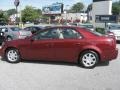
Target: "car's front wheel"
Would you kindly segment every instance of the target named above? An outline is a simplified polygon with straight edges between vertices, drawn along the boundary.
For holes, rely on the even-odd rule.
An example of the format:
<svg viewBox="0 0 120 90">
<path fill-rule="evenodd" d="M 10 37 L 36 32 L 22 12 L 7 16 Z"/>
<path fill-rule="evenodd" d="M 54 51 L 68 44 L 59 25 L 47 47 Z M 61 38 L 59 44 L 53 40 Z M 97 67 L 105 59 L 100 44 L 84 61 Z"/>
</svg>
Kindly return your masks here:
<svg viewBox="0 0 120 90">
<path fill-rule="evenodd" d="M 8 49 L 6 52 L 6 60 L 11 63 L 18 63 L 20 60 L 20 55 L 18 50 L 14 48 L 10 48 L 12 49 Z"/>
<path fill-rule="evenodd" d="M 11 41 L 12 39 L 12 37 L 8 36 L 7 39 L 7 41 Z"/>
<path fill-rule="evenodd" d="M 80 63 L 81 63 L 83 67 L 87 68 L 91 68 L 95 67 L 99 60 L 99 56 L 96 52 L 88 50 L 89 51 L 85 51 L 80 55 L 79 62 Z"/>
</svg>

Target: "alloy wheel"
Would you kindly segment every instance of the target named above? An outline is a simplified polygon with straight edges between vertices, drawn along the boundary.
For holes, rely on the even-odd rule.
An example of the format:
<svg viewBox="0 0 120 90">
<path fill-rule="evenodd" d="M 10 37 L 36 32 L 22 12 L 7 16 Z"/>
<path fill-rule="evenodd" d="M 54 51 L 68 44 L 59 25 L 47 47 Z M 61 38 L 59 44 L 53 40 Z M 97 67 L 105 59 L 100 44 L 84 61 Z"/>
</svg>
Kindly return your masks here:
<svg viewBox="0 0 120 90">
<path fill-rule="evenodd" d="M 20 58 L 20 56 L 18 52 L 18 50 L 14 49 L 9 49 L 6 54 L 7 61 L 11 63 L 14 63 L 19 62 Z"/>
</svg>

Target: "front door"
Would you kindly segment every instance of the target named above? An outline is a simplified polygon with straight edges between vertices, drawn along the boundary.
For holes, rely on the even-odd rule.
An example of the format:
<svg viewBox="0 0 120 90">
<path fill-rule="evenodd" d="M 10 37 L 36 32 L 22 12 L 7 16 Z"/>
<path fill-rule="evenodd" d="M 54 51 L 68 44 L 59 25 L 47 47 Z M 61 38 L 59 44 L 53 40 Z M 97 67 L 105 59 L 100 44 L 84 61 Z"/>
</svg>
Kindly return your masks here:
<svg viewBox="0 0 120 90">
<path fill-rule="evenodd" d="M 55 41 L 58 37 L 55 31 L 57 30 L 50 29 L 49 30 L 45 30 L 40 32 L 33 36 L 31 41 L 30 42 L 28 46 L 26 46 L 27 52 L 26 51 L 27 55 L 26 57 L 30 58 L 28 59 L 44 60 L 54 60 L 55 58 L 54 53 L 53 55 L 54 51 L 53 45 L 54 39 Z"/>
</svg>

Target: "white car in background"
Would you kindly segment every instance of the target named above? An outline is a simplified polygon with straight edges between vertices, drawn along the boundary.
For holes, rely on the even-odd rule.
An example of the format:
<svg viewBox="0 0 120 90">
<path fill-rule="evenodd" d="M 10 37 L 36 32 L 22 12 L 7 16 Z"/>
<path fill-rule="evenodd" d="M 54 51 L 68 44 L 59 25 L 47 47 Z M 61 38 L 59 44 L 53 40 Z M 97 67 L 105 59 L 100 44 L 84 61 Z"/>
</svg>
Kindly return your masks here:
<svg viewBox="0 0 120 90">
<path fill-rule="evenodd" d="M 83 28 L 90 29 L 88 30 L 94 31 L 94 26 L 90 23 L 69 23 L 68 26 L 77 26 Z"/>
<path fill-rule="evenodd" d="M 108 24 L 106 29 L 107 33 L 113 33 L 117 41 L 120 41 L 120 24 L 115 23 L 113 24 Z"/>
</svg>

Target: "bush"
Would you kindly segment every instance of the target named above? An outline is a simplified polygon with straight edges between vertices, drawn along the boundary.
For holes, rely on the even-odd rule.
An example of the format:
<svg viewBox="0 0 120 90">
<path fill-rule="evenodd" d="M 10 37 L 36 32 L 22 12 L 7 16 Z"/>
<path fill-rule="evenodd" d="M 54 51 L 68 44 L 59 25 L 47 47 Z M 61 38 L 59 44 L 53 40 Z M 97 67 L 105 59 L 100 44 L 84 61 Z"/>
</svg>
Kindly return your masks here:
<svg viewBox="0 0 120 90">
<path fill-rule="evenodd" d="M 97 33 L 98 32 L 102 34 L 105 34 L 105 29 L 103 28 L 97 28 L 95 29 Z"/>
</svg>

